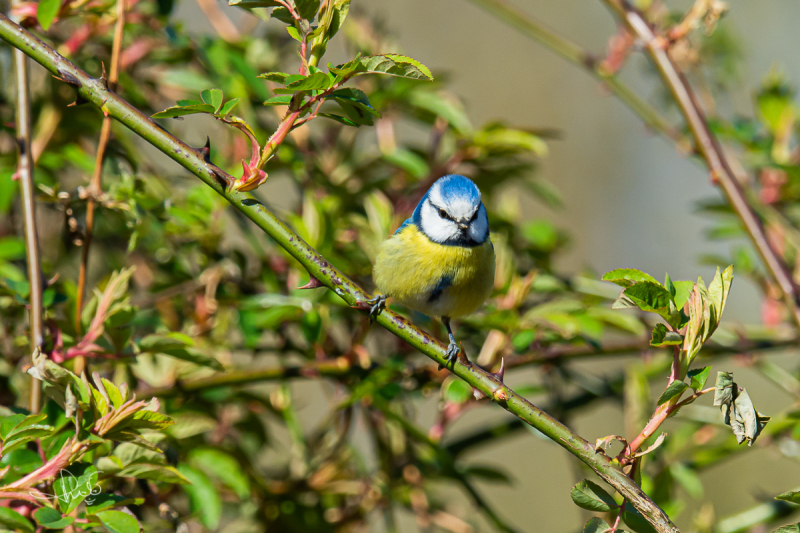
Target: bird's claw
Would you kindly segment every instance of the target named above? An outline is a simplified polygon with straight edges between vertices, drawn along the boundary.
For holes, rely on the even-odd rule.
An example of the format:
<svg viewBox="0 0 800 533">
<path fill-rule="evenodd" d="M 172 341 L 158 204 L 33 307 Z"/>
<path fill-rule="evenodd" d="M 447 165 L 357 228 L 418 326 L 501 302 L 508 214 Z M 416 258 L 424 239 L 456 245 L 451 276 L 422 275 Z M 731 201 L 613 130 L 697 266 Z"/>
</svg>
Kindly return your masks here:
<svg viewBox="0 0 800 533">
<path fill-rule="evenodd" d="M 375 320 L 380 314 L 385 307 L 385 303 L 388 298 L 384 295 L 377 295 L 370 299 L 364 301 L 370 305 L 369 317 L 370 323 L 374 322 Z"/>
<path fill-rule="evenodd" d="M 448 345 L 447 352 L 447 357 L 446 361 L 444 365 L 440 364 L 439 366 L 439 370 L 449 365 L 454 365 L 456 361 L 461 350 L 460 346 L 456 343 L 451 341 Z"/>
</svg>

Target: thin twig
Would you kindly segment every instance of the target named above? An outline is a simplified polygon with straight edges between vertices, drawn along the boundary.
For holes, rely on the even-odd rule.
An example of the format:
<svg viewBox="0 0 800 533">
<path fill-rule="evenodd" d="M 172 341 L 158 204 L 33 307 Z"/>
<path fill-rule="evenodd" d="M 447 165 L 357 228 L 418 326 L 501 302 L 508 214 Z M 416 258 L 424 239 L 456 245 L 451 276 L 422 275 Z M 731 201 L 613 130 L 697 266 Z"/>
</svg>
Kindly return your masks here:
<svg viewBox="0 0 800 533">
<path fill-rule="evenodd" d="M 105 115 L 102 124 L 98 145 L 94 170 L 90 183 L 90 193 L 87 200 L 87 207 L 85 228 L 77 288 L 75 328 L 79 337 L 81 333 L 81 315 L 83 304 L 88 266 L 89 255 L 93 234 L 96 199 L 102 192 L 102 171 L 106 152 L 111 133 L 112 119 L 109 115 Z M 125 19 L 125 0 L 117 0 L 116 21 L 111 56 L 111 63 L 107 81 L 109 90 L 115 91 L 118 83 L 119 63 Z M 85 367 L 86 362 L 84 356 L 78 356 L 75 361 L 74 372 L 80 376 Z"/>
<path fill-rule="evenodd" d="M 800 300 L 797 287 L 786 264 L 770 245 L 761 220 L 749 203 L 744 189 L 735 176 L 729 157 L 734 157 L 725 153 L 714 135 L 687 79 L 671 59 L 666 48 L 668 41 L 665 37 L 656 34 L 654 30 L 635 9 L 624 0 L 603 0 L 620 18 L 628 29 L 641 40 L 648 54 L 659 72 L 665 85 L 670 91 L 694 137 L 698 151 L 705 161 L 711 174 L 712 182 L 719 185 L 740 221 L 767 269 L 780 289 L 795 325 L 800 329 Z"/>
<path fill-rule="evenodd" d="M 665 117 L 655 108 L 640 98 L 613 74 L 602 68 L 596 57 L 576 44 L 545 27 L 543 23 L 527 15 L 504 0 L 469 0 L 492 15 L 514 27 L 527 36 L 538 42 L 571 63 L 585 69 L 600 81 L 604 83 L 613 94 L 636 114 L 651 128 L 685 150 L 691 150 L 691 140 L 684 135 Z"/>
<path fill-rule="evenodd" d="M 0 14 L 0 38 L 23 51 L 53 73 L 72 83 L 84 98 L 115 118 L 200 179 L 249 218 L 291 255 L 312 275 L 333 291 L 349 305 L 362 308 L 370 296 L 330 263 L 249 193 L 232 189 L 227 185 L 234 183 L 235 178 L 208 162 L 196 151 L 157 125 L 148 117 L 57 53 L 34 35 Z M 631 480 L 605 456 L 596 452 L 593 445 L 501 382 L 496 376 L 464 360 L 448 363 L 446 346 L 396 313 L 385 309 L 377 318 L 377 323 L 437 363 L 450 366 L 452 373 L 483 393 L 503 408 L 538 430 L 584 462 L 624 497 L 661 533 L 680 533 L 666 514 Z"/>
<path fill-rule="evenodd" d="M 26 257 L 28 270 L 29 294 L 30 348 L 32 354 L 37 353 L 43 342 L 43 304 L 42 300 L 43 286 L 35 209 L 35 187 L 33 177 L 34 167 L 31 146 L 31 123 L 29 86 L 27 56 L 18 49 L 14 49 L 14 56 L 16 83 L 16 131 L 18 151 L 18 161 L 16 177 L 20 182 L 26 246 Z M 41 407 L 41 388 L 39 380 L 31 377 L 30 389 L 29 410 L 37 414 Z"/>
<path fill-rule="evenodd" d="M 231 43 L 238 43 L 241 39 L 241 35 L 238 29 L 218 5 L 217 0 L 197 0 L 198 5 L 217 34 L 225 41 Z"/>
</svg>

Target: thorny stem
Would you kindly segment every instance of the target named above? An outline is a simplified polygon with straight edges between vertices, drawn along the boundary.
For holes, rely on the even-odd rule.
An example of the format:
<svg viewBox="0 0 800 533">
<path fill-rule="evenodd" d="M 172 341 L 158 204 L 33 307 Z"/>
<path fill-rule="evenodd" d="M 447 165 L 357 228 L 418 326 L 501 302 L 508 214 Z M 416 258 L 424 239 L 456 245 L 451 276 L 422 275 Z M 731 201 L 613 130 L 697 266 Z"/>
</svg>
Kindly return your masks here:
<svg viewBox="0 0 800 533">
<path fill-rule="evenodd" d="M 87 207 L 85 228 L 77 288 L 75 328 L 79 337 L 81 333 L 81 315 L 83 304 L 88 266 L 90 248 L 93 235 L 95 210 L 98 196 L 102 193 L 102 172 L 106 151 L 111 134 L 112 118 L 107 115 L 103 118 L 96 156 L 95 165 L 90 183 Z M 115 92 L 118 81 L 119 60 L 125 23 L 125 0 L 117 0 L 116 21 L 111 57 L 111 63 L 107 81 L 109 90 Z M 86 364 L 85 356 L 78 356 L 75 361 L 74 371 L 77 375 L 81 376 Z"/>
<path fill-rule="evenodd" d="M 0 14 L 0 38 L 24 52 L 53 73 L 71 82 L 85 99 L 121 122 L 198 177 L 267 233 L 315 277 L 351 306 L 361 305 L 370 297 L 317 252 L 249 193 L 233 190 L 229 187 L 236 179 L 205 161 L 198 152 L 158 126 L 148 117 L 64 58 L 35 36 Z M 631 480 L 605 456 L 596 452 L 591 444 L 549 415 L 509 388 L 493 375 L 466 361 L 460 360 L 451 365 L 454 374 L 482 392 L 502 407 L 534 427 L 584 462 L 624 497 L 661 533 L 680 533 L 665 513 Z M 447 358 L 447 347 L 391 310 L 383 310 L 376 322 L 438 363 L 444 365 Z"/>
<path fill-rule="evenodd" d="M 626 455 L 630 456 L 636 453 L 643 443 L 655 433 L 663 422 L 682 407 L 692 402 L 702 395 L 712 392 L 716 389 L 712 387 L 695 393 L 680 402 L 678 397 L 674 398 L 658 407 L 653 416 L 642 431 L 630 444 L 626 451 Z"/>
<path fill-rule="evenodd" d="M 672 61 L 666 48 L 668 41 L 665 37 L 656 34 L 654 30 L 635 9 L 624 0 L 603 0 L 619 17 L 631 33 L 640 39 L 666 86 L 670 91 L 695 139 L 698 151 L 705 161 L 711 175 L 712 182 L 720 186 L 727 200 L 739 218 L 761 259 L 782 292 L 785 303 L 797 328 L 800 329 L 800 300 L 797 286 L 794 282 L 790 272 L 783 260 L 770 245 L 761 220 L 749 203 L 744 189 L 736 177 L 728 156 L 710 129 L 706 118 L 686 77 Z"/>
<path fill-rule="evenodd" d="M 41 270 L 35 207 L 35 187 L 33 177 L 34 167 L 31 148 L 31 125 L 28 68 L 27 56 L 20 49 L 14 49 L 14 58 L 16 81 L 16 131 L 18 151 L 18 163 L 15 177 L 20 181 L 26 246 L 26 258 L 28 270 L 29 294 L 30 348 L 32 353 L 37 353 L 43 342 L 43 279 Z M 38 413 L 41 406 L 41 386 L 38 380 L 31 376 L 29 408 L 32 413 Z"/>
</svg>

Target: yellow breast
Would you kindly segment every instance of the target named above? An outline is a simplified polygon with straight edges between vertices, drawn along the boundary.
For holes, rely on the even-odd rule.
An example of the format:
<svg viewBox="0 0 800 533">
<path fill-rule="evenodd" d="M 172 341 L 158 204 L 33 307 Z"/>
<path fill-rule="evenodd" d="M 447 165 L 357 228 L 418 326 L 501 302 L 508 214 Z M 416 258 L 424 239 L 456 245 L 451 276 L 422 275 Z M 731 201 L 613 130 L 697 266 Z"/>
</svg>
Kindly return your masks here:
<svg viewBox="0 0 800 533">
<path fill-rule="evenodd" d="M 494 250 L 489 239 L 477 247 L 448 246 L 434 243 L 413 224 L 409 224 L 399 233 L 394 235 L 382 244 L 377 257 L 373 272 L 374 281 L 380 293 L 393 298 L 400 303 L 430 316 L 441 316 L 456 317 L 470 314 L 477 310 L 489 296 L 493 286 L 495 266 Z"/>
</svg>

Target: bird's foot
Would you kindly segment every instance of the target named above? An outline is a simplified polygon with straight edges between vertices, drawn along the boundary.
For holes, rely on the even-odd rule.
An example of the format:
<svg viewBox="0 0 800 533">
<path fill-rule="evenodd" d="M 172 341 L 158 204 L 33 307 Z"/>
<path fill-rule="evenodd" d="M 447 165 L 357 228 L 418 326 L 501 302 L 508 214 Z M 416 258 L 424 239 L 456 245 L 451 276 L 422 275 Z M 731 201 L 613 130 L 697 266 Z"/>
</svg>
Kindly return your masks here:
<svg viewBox="0 0 800 533">
<path fill-rule="evenodd" d="M 461 348 L 458 344 L 453 341 L 451 341 L 448 346 L 447 351 L 447 357 L 445 365 L 439 365 L 439 370 L 445 367 L 450 365 L 454 365 L 457 359 L 460 352 L 461 352 Z"/>
<path fill-rule="evenodd" d="M 371 306 L 369 312 L 369 317 L 370 323 L 374 322 L 375 320 L 380 314 L 385 307 L 385 303 L 388 298 L 384 295 L 377 295 L 372 298 L 364 301 Z"/>
</svg>

